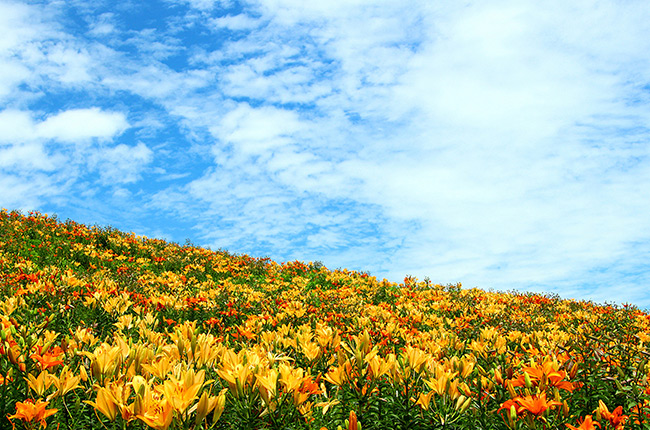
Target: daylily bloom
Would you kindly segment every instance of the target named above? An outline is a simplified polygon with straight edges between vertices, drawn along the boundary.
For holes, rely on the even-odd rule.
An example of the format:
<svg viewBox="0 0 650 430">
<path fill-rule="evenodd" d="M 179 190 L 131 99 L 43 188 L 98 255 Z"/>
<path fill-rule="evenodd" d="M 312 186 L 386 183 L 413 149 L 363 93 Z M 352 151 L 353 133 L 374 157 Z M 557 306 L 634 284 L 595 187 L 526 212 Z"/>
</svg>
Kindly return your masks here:
<svg viewBox="0 0 650 430">
<path fill-rule="evenodd" d="M 105 378 L 112 376 L 118 366 L 120 366 L 122 362 L 121 346 L 113 346 L 103 343 L 92 353 L 85 351 L 81 353 L 91 359 L 91 372 L 93 376 L 103 382 Z"/>
<path fill-rule="evenodd" d="M 315 404 L 314 406 L 323 408 L 322 412 L 324 416 L 327 412 L 328 412 L 329 408 L 336 405 L 340 403 L 339 399 L 334 399 L 327 402 L 320 402 Z"/>
<path fill-rule="evenodd" d="M 54 395 L 58 396 L 62 396 L 75 389 L 80 388 L 79 383 L 81 379 L 81 376 L 74 376 L 66 364 L 62 370 L 61 373 L 58 377 L 52 375 L 53 382 L 58 391 Z"/>
<path fill-rule="evenodd" d="M 50 416 L 56 413 L 59 409 L 46 409 L 49 402 L 40 400 L 36 403 L 30 399 L 23 402 L 16 402 L 16 414 L 6 417 L 11 421 L 14 419 L 21 419 L 26 422 L 35 421 L 39 423 L 44 429 L 47 425 L 45 419 Z"/>
<path fill-rule="evenodd" d="M 345 370 L 345 366 L 339 366 L 329 370 L 329 372 L 322 378 L 334 385 L 339 386 L 343 385 L 347 379 L 347 374 Z"/>
<path fill-rule="evenodd" d="M 137 418 L 144 422 L 149 426 L 157 430 L 166 430 L 171 425 L 173 418 L 173 407 L 169 401 L 165 398 L 161 399 L 157 398 L 151 398 L 146 403 L 147 407 L 142 410 L 140 414 L 137 414 Z"/>
<path fill-rule="evenodd" d="M 587 415 L 584 420 L 579 427 L 575 427 L 575 426 L 569 424 L 565 424 L 569 429 L 574 430 L 595 430 L 595 426 L 596 424 L 599 428 L 601 427 L 599 423 L 592 420 L 592 416 L 591 415 Z"/>
<path fill-rule="evenodd" d="M 622 405 L 615 408 L 613 412 L 609 412 L 607 407 L 602 400 L 599 400 L 599 406 L 597 410 L 603 418 L 609 421 L 612 426 L 616 429 L 621 429 L 629 416 L 622 414 Z"/>
<path fill-rule="evenodd" d="M 422 409 L 427 410 L 429 409 L 430 401 L 432 397 L 432 395 L 436 393 L 433 391 L 429 391 L 429 392 L 425 394 L 421 393 L 418 398 L 416 405 L 419 405 Z"/>
<path fill-rule="evenodd" d="M 277 370 L 271 368 L 267 373 L 263 375 L 259 373 L 255 375 L 258 384 L 260 388 L 260 393 L 265 402 L 269 404 L 272 399 L 277 395 L 277 383 L 279 374 Z"/>
<path fill-rule="evenodd" d="M 497 411 L 497 413 L 504 409 L 509 410 L 514 406 L 517 414 L 524 412 L 526 412 L 536 416 L 542 415 L 546 409 L 552 408 L 556 406 L 561 406 L 563 403 L 553 400 L 547 401 L 545 392 L 540 395 L 519 397 L 505 401 Z"/>
<path fill-rule="evenodd" d="M 39 353 L 33 353 L 30 357 L 39 363 L 41 370 L 45 370 L 49 368 L 54 367 L 58 365 L 63 364 L 63 360 L 59 359 L 63 354 L 63 351 L 59 346 L 55 346 L 42 355 Z"/>
<path fill-rule="evenodd" d="M 542 393 L 541 395 L 537 396 L 533 396 L 519 397 L 514 399 L 520 406 L 518 409 L 518 413 L 524 410 L 534 415 L 538 416 L 542 414 L 546 409 L 551 408 L 555 406 L 561 406 L 563 403 L 554 400 L 548 401 L 546 399 L 546 393 Z"/>
<path fill-rule="evenodd" d="M 26 380 L 30 388 L 40 397 L 42 397 L 47 389 L 51 386 L 54 381 L 53 379 L 53 375 L 49 374 L 45 369 L 36 378 L 32 374 L 28 374 Z"/>
<path fill-rule="evenodd" d="M 526 375 L 533 386 L 543 385 L 551 387 L 555 387 L 572 392 L 574 388 L 573 384 L 565 379 L 567 375 L 566 371 L 558 370 L 557 365 L 554 361 L 547 359 L 541 364 L 535 366 L 523 367 L 523 373 L 517 378 L 511 382 L 514 387 L 526 385 Z"/>
<path fill-rule="evenodd" d="M 320 394 L 321 391 L 317 383 L 312 380 L 311 376 L 306 376 L 302 381 L 300 386 L 294 393 L 294 401 L 295 405 L 300 405 L 308 399 L 310 395 L 315 394 Z"/>
<path fill-rule="evenodd" d="M 198 394 L 204 383 L 205 377 L 205 371 L 201 370 L 195 373 L 193 369 L 189 369 L 182 374 L 180 379 L 176 379 L 174 376 L 170 376 L 169 380 L 165 381 L 163 389 L 166 397 L 174 409 L 180 413 L 184 413 L 192 403 L 198 396 Z"/>
<path fill-rule="evenodd" d="M 116 419 L 118 408 L 118 401 L 110 391 L 104 387 L 100 387 L 98 390 L 96 402 L 88 401 L 83 401 L 86 403 L 91 405 L 97 410 L 106 416 L 110 421 L 114 421 Z"/>
</svg>

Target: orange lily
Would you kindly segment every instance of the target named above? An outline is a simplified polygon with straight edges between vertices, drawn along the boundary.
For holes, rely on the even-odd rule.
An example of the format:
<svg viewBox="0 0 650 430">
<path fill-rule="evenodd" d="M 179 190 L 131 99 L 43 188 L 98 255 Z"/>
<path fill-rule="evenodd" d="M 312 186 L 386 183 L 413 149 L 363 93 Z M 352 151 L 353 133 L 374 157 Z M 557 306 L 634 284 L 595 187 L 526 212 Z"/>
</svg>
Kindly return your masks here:
<svg viewBox="0 0 650 430">
<path fill-rule="evenodd" d="M 615 408 L 613 412 L 609 412 L 607 407 L 602 400 L 599 400 L 599 405 L 598 410 L 603 418 L 609 421 L 612 426 L 616 429 L 622 429 L 624 424 L 628 417 L 627 415 L 622 415 L 622 405 Z"/>
<path fill-rule="evenodd" d="M 593 425 L 597 425 L 599 428 L 601 427 L 599 423 L 592 420 L 592 416 L 591 415 L 587 415 L 584 420 L 579 427 L 576 427 L 569 424 L 564 424 L 571 430 L 595 430 L 595 426 Z"/>
<path fill-rule="evenodd" d="M 63 353 L 63 351 L 60 347 L 56 346 L 49 350 L 44 354 L 37 353 L 33 353 L 30 357 L 38 362 L 41 370 L 45 370 L 49 368 L 54 367 L 58 365 L 63 364 L 63 360 L 59 359 Z"/>
<path fill-rule="evenodd" d="M 552 360 L 546 360 L 541 365 L 526 367 L 522 369 L 524 373 L 520 375 L 517 379 L 511 382 L 514 387 L 527 385 L 525 379 L 527 373 L 531 384 L 537 387 L 541 383 L 550 387 L 555 387 L 572 392 L 574 388 L 573 384 L 565 379 L 567 375 L 565 371 L 556 369 L 557 365 Z"/>
<path fill-rule="evenodd" d="M 548 401 L 546 399 L 546 393 L 542 393 L 541 395 L 537 396 L 533 396 L 519 397 L 514 399 L 520 406 L 517 412 L 526 411 L 536 416 L 541 415 L 546 409 L 551 408 L 555 406 L 561 406 L 563 403 L 554 400 Z"/>
<path fill-rule="evenodd" d="M 547 409 L 562 405 L 562 403 L 555 400 L 547 401 L 546 397 L 546 393 L 542 393 L 541 395 L 537 396 L 516 397 L 505 402 L 502 405 L 497 411 L 497 413 L 504 409 L 509 411 L 513 405 L 517 414 L 524 412 L 525 411 L 539 417 Z"/>
<path fill-rule="evenodd" d="M 59 409 L 46 409 L 49 402 L 40 400 L 35 404 L 33 400 L 29 399 L 24 402 L 16 402 L 16 414 L 6 417 L 11 421 L 14 419 L 21 419 L 26 422 L 37 421 L 44 429 L 47 425 L 45 419 L 50 416 L 56 413 Z"/>
</svg>

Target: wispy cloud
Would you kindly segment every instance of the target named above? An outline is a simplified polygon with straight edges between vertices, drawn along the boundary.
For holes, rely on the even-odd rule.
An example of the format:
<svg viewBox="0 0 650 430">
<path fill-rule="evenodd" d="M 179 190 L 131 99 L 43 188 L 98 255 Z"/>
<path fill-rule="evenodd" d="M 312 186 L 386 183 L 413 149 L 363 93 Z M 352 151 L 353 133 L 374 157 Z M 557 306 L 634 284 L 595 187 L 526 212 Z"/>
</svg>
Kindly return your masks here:
<svg viewBox="0 0 650 430">
<path fill-rule="evenodd" d="M 326 265 L 351 267 L 398 280 L 409 274 L 439 282 L 502 289 L 532 289 L 600 300 L 631 300 L 650 306 L 644 286 L 650 276 L 646 261 L 649 253 L 650 123 L 649 10 L 643 2 L 563 2 L 501 1 L 481 4 L 355 1 L 309 2 L 286 0 L 233 2 L 206 0 L 157 2 L 129 3 L 116 8 L 93 2 L 71 3 L 54 14 L 55 5 L 0 2 L 0 29 L 6 35 L 0 43 L 0 103 L 0 185 L 21 191 L 0 196 L 0 205 L 49 207 L 96 222 L 118 215 L 117 226 L 167 233 L 172 240 L 191 238 L 196 242 L 277 259 L 323 260 Z M 72 13 L 82 17 L 72 25 Z"/>
</svg>

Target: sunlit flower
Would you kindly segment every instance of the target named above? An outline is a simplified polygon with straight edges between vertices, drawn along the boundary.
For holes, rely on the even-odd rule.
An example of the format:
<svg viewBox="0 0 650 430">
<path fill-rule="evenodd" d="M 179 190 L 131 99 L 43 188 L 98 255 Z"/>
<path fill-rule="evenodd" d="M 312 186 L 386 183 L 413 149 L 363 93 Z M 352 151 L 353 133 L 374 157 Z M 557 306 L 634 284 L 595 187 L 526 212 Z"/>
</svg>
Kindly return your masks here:
<svg viewBox="0 0 650 430">
<path fill-rule="evenodd" d="M 16 408 L 16 414 L 6 417 L 11 421 L 15 419 L 20 419 L 26 422 L 31 422 L 33 421 L 39 423 L 44 429 L 47 425 L 46 418 L 58 412 L 58 409 L 45 409 L 50 402 L 39 400 L 35 403 L 30 399 L 23 402 L 17 402 L 15 406 Z"/>
<path fill-rule="evenodd" d="M 29 386 L 39 397 L 43 397 L 46 390 L 51 386 L 54 381 L 54 377 L 45 370 L 44 370 L 35 378 L 32 374 L 28 374 L 26 380 Z"/>
<path fill-rule="evenodd" d="M 60 359 L 63 354 L 63 352 L 60 347 L 56 346 L 49 349 L 46 353 L 42 354 L 37 353 L 33 353 L 30 357 L 39 363 L 41 370 L 45 370 L 58 365 L 63 364 L 63 360 Z"/>
<path fill-rule="evenodd" d="M 104 387 L 100 387 L 98 390 L 97 397 L 95 402 L 89 401 L 83 401 L 92 406 L 97 410 L 107 417 L 110 421 L 114 421 L 116 418 L 118 410 L 118 401 L 110 391 Z"/>
<path fill-rule="evenodd" d="M 587 415 L 582 422 L 581 422 L 579 427 L 575 427 L 575 426 L 569 424 L 565 424 L 568 429 L 572 430 L 595 430 L 595 426 L 601 427 L 599 423 L 592 420 L 592 416 L 591 415 Z"/>
<path fill-rule="evenodd" d="M 80 387 L 79 383 L 81 379 L 80 375 L 75 376 L 70 369 L 66 365 L 62 370 L 59 376 L 52 376 L 53 382 L 57 390 L 55 395 L 59 396 L 63 396 L 69 392 Z"/>
<path fill-rule="evenodd" d="M 597 410 L 601 417 L 609 421 L 612 426 L 616 429 L 622 429 L 624 424 L 628 417 L 627 415 L 623 415 L 623 411 L 622 406 L 619 406 L 614 409 L 614 411 L 610 412 L 605 404 L 602 400 L 599 400 L 599 406 Z"/>
<path fill-rule="evenodd" d="M 184 413 L 198 396 L 199 391 L 203 386 L 205 378 L 205 372 L 203 369 L 195 373 L 193 369 L 189 369 L 182 373 L 180 378 L 178 379 L 170 375 L 168 380 L 164 382 L 163 391 L 166 397 L 174 409 L 181 414 Z"/>
</svg>

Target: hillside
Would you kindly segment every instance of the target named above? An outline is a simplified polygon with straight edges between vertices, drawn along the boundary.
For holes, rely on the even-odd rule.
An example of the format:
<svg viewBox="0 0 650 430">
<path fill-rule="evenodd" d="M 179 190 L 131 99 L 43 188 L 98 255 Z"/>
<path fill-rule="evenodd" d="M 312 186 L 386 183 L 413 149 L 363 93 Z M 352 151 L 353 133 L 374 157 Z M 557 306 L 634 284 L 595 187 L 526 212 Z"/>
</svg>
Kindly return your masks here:
<svg viewBox="0 0 650 430">
<path fill-rule="evenodd" d="M 490 292 L 453 285 L 442 286 L 407 278 L 400 285 L 348 270 L 329 270 L 318 263 L 280 262 L 149 239 L 109 228 L 90 227 L 37 213 L 25 214 L 0 211 L 0 428 L 36 428 L 41 424 L 60 429 L 246 429 L 432 429 L 518 429 L 593 428 L 592 420 L 604 428 L 647 428 L 650 394 L 647 365 L 650 317 L 637 309 L 566 300 L 550 295 Z"/>
</svg>

